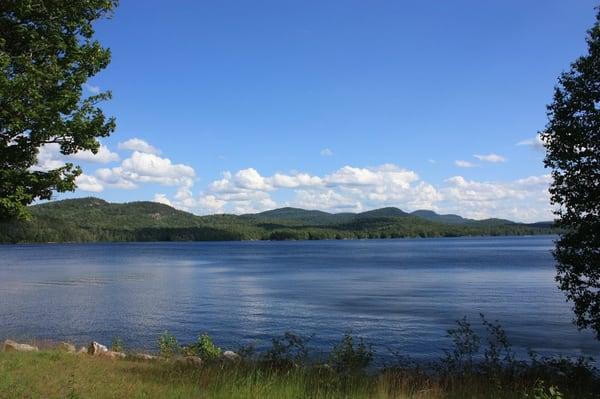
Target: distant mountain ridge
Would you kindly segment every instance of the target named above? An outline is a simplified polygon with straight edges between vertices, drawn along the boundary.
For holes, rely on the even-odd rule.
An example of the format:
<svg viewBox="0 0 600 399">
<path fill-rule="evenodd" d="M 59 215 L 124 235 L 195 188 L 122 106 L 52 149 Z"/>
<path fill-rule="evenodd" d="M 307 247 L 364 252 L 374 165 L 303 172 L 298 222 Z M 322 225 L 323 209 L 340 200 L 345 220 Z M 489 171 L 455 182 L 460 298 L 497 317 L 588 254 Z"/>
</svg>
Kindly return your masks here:
<svg viewBox="0 0 600 399">
<path fill-rule="evenodd" d="M 323 211 L 286 207 L 253 214 L 238 215 L 224 214 L 199 216 L 159 203 L 143 201 L 126 203 L 112 203 L 93 197 L 48 202 L 31 206 L 32 221 L 16 221 L 0 223 L 0 243 L 23 242 L 82 242 L 105 241 L 182 241 L 237 240 L 332 239 L 419 237 L 448 237 L 478 235 L 503 235 L 548 234 L 555 232 L 550 221 L 525 224 L 502 219 L 473 220 L 456 215 L 442 215 L 430 210 L 420 210 L 409 213 L 394 207 L 381 208 L 359 213 L 329 213 Z"/>
<path fill-rule="evenodd" d="M 458 215 L 452 214 L 439 214 L 431 210 L 418 210 L 409 213 L 395 207 L 387 207 L 356 213 L 344 212 L 346 213 L 333 213 L 317 210 L 307 210 L 300 208 L 284 207 L 253 214 L 244 214 L 243 217 L 258 219 L 269 219 L 276 218 L 290 220 L 302 220 L 346 222 L 353 218 L 365 219 L 372 218 L 388 218 L 413 216 L 431 221 L 438 222 L 456 224 L 479 223 L 489 221 L 496 223 L 504 223 L 511 224 L 516 222 L 504 219 L 487 219 L 479 220 L 464 218 Z"/>
<path fill-rule="evenodd" d="M 437 214 L 436 212 L 429 210 L 418 210 L 411 213 L 414 216 L 420 217 L 428 220 L 444 222 L 445 223 L 464 223 L 474 221 L 473 219 L 467 219 L 455 214 Z"/>
</svg>

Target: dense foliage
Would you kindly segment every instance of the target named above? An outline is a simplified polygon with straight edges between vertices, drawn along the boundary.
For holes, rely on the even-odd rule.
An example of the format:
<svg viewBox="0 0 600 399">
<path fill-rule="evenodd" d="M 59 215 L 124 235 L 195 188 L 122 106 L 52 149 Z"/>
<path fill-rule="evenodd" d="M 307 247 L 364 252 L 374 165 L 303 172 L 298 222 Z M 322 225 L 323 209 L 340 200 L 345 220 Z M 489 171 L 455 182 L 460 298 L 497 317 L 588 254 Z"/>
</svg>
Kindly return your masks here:
<svg viewBox="0 0 600 399">
<path fill-rule="evenodd" d="M 438 215 L 442 221 L 435 221 L 405 213 L 395 208 L 389 208 L 357 214 L 346 213 L 335 214 L 287 208 L 250 215 L 221 215 L 199 216 L 177 210 L 166 205 L 152 202 L 135 202 L 124 204 L 113 204 L 97 198 L 85 198 L 52 202 L 29 207 L 33 219 L 26 221 L 15 221 L 0 223 L 0 242 L 10 243 L 23 242 L 82 242 L 105 241 L 194 241 L 229 240 L 308 240 L 329 239 L 474 236 L 479 235 L 520 235 L 547 234 L 555 232 L 550 223 L 522 224 L 496 219 L 478 221 L 460 218 L 460 223 L 455 220 L 449 223 L 443 222 L 445 215 Z"/>
<path fill-rule="evenodd" d="M 553 182 L 550 190 L 552 202 L 557 205 L 558 225 L 565 230 L 557 242 L 554 253 L 557 263 L 557 279 L 562 290 L 566 292 L 567 298 L 573 302 L 577 325 L 581 328 L 592 328 L 600 339 L 600 12 L 595 25 L 587 32 L 588 54 L 575 61 L 568 72 L 563 73 L 555 90 L 553 103 L 549 107 L 549 122 L 542 135 L 547 151 L 544 165 L 552 169 Z"/>
<path fill-rule="evenodd" d="M 214 344 L 213 339 L 206 333 L 204 333 L 197 337 L 197 341 L 182 348 L 182 350 L 186 355 L 191 356 L 198 356 L 204 361 L 209 361 L 217 359 L 222 355 L 222 350 Z"/>
<path fill-rule="evenodd" d="M 50 170 L 34 169 L 40 147 L 49 144 L 58 145 L 62 154 L 72 154 L 82 150 L 98 151 L 99 145 L 97 138 L 108 136 L 115 128 L 114 120 L 106 118 L 97 103 L 110 97 L 110 92 L 100 93 L 86 98 L 82 98 L 82 87 L 88 79 L 106 67 L 110 60 L 110 51 L 93 38 L 94 32 L 92 24 L 112 11 L 116 5 L 116 0 L 2 0 L 0 4 L 0 219 L 27 218 L 27 205 L 38 199 L 49 199 L 54 191 L 64 192 L 75 189 L 75 179 L 82 171 L 68 163 Z"/>
</svg>

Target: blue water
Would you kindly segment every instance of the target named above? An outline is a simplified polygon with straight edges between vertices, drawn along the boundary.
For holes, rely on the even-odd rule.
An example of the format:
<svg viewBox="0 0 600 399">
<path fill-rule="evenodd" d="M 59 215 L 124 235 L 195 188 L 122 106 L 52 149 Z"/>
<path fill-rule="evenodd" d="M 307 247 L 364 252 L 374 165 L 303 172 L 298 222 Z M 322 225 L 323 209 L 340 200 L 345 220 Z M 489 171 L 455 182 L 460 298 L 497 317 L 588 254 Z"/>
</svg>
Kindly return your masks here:
<svg viewBox="0 0 600 399">
<path fill-rule="evenodd" d="M 117 335 L 131 348 L 153 349 L 159 333 L 168 329 L 182 342 L 191 341 L 199 332 L 208 332 L 221 347 L 232 348 L 253 342 L 260 346 L 269 344 L 269 339 L 289 330 L 305 335 L 316 334 L 311 344 L 316 350 L 325 350 L 345 332 L 350 331 L 367 339 L 383 357 L 391 350 L 399 350 L 418 359 L 430 359 L 440 356 L 450 343 L 445 331 L 466 314 L 475 323 L 480 312 L 501 322 L 515 348 L 522 353 L 529 348 L 544 353 L 600 357 L 600 344 L 588 333 L 578 331 L 572 323 L 572 311 L 554 282 L 555 272 L 551 253 L 553 237 L 476 238 L 279 242 L 68 244 L 0 246 L 0 338 L 68 340 L 83 344 L 93 339 L 107 344 Z"/>
</svg>

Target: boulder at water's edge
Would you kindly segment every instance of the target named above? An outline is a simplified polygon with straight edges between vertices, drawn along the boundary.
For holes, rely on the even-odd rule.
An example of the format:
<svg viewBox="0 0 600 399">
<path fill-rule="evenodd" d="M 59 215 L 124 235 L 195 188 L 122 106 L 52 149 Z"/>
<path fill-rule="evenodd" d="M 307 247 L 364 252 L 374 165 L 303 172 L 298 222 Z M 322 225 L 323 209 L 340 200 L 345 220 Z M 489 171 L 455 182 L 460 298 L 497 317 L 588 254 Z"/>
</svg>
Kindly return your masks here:
<svg viewBox="0 0 600 399">
<path fill-rule="evenodd" d="M 95 341 L 94 341 L 89 344 L 88 349 L 88 354 L 97 356 L 101 353 L 106 352 L 108 352 L 108 348 L 105 346 Z"/>
<path fill-rule="evenodd" d="M 10 340 L 5 340 L 2 346 L 3 350 L 3 351 L 8 352 L 12 351 L 21 352 L 25 352 L 38 351 L 39 349 L 35 346 L 30 345 L 26 344 L 17 343 L 17 342 Z"/>
</svg>

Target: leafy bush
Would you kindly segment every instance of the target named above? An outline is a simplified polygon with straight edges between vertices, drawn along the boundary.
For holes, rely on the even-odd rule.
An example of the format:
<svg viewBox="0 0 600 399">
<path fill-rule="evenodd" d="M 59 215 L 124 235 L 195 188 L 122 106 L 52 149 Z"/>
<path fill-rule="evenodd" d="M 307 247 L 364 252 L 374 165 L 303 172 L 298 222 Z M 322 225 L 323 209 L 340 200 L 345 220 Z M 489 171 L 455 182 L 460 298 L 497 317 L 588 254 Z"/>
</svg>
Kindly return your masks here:
<svg viewBox="0 0 600 399">
<path fill-rule="evenodd" d="M 486 320 L 483 314 L 480 314 L 481 321 L 487 332 L 487 339 L 488 345 L 484 352 L 484 361 L 483 366 L 487 369 L 488 373 L 496 373 L 504 369 L 514 370 L 516 362 L 512 347 L 502 326 L 496 320 L 496 324 L 490 322 Z"/>
<path fill-rule="evenodd" d="M 456 320 L 457 328 L 448 330 L 448 335 L 451 339 L 453 344 L 453 350 L 450 352 L 446 352 L 446 356 L 442 360 L 441 366 L 446 372 L 457 373 L 465 373 L 473 370 L 474 366 L 474 356 L 479 352 L 480 346 L 480 338 L 473 330 L 465 315 L 464 319 Z"/>
<path fill-rule="evenodd" d="M 595 384 L 600 375 L 599 370 L 595 367 L 593 358 L 580 357 L 575 359 L 568 358 L 561 356 L 552 356 L 538 357 L 536 353 L 530 351 L 530 364 L 523 370 L 531 375 L 542 376 L 546 379 L 554 381 L 561 381 L 565 383 L 585 386 L 586 385 Z"/>
<path fill-rule="evenodd" d="M 262 359 L 273 366 L 282 367 L 293 367 L 300 366 L 306 363 L 309 352 L 306 344 L 310 341 L 311 337 L 305 337 L 286 331 L 282 337 L 277 337 L 272 339 L 272 347 L 266 351 Z"/>
<path fill-rule="evenodd" d="M 485 334 L 482 340 L 473 330 L 466 318 L 457 321 L 458 327 L 454 329 L 448 330 L 448 335 L 452 340 L 454 346 L 436 366 L 444 376 L 452 378 L 467 378 L 486 379 L 490 388 L 495 389 L 498 394 L 510 388 L 514 382 L 519 380 L 532 381 L 545 380 L 552 381 L 559 386 L 585 386 L 597 384 L 598 378 L 598 371 L 593 365 L 593 359 L 581 357 L 577 359 L 572 359 L 559 356 L 549 357 L 540 357 L 533 351 L 529 351 L 529 361 L 523 360 L 517 360 L 506 333 L 498 322 L 492 323 L 486 320 L 484 316 L 480 315 Z M 537 382 L 533 393 L 527 398 L 553 399 L 563 398 L 556 387 L 547 388 Z M 486 345 L 480 346 L 481 341 L 485 341 Z"/>
<path fill-rule="evenodd" d="M 512 348 L 505 331 L 497 321 L 493 323 L 488 321 L 483 314 L 480 314 L 481 323 L 486 333 L 485 337 L 486 345 L 481 354 L 481 338 L 473 330 L 466 317 L 457 321 L 457 328 L 448 330 L 448 335 L 451 339 L 453 344 L 453 351 L 446 352 L 446 356 L 441 360 L 441 367 L 446 373 L 455 374 L 466 374 L 474 372 L 480 372 L 493 377 L 501 373 L 515 374 L 521 364 L 516 361 Z"/>
<path fill-rule="evenodd" d="M 371 346 L 366 344 L 363 338 L 359 339 L 357 344 L 355 345 L 355 340 L 353 336 L 349 334 L 345 334 L 340 343 L 336 344 L 329 356 L 328 362 L 331 367 L 340 372 L 357 372 L 362 371 L 367 368 L 373 359 L 374 353 Z"/>
<path fill-rule="evenodd" d="M 557 387 L 553 386 L 547 388 L 542 380 L 537 380 L 531 395 L 527 394 L 524 396 L 529 399 L 563 399 L 564 397 Z"/>
<path fill-rule="evenodd" d="M 181 352 L 181 348 L 175 336 L 171 334 L 167 331 L 164 331 L 160 336 L 158 340 L 158 346 L 160 355 L 164 357 L 170 357 L 180 353 Z"/>
<path fill-rule="evenodd" d="M 236 351 L 237 354 L 243 359 L 247 361 L 257 360 L 255 359 L 258 354 L 255 342 L 249 344 L 240 346 Z"/>
<path fill-rule="evenodd" d="M 119 337 L 115 337 L 117 338 L 114 338 L 111 344 L 111 350 L 117 352 L 124 352 L 124 344 L 123 340 Z"/>
<path fill-rule="evenodd" d="M 203 334 L 199 336 L 196 342 L 192 344 L 187 346 L 185 349 L 186 354 L 191 355 L 198 356 L 205 360 L 212 360 L 217 358 L 221 356 L 222 350 L 214 344 L 211 338 L 207 333 L 203 333 Z"/>
</svg>

